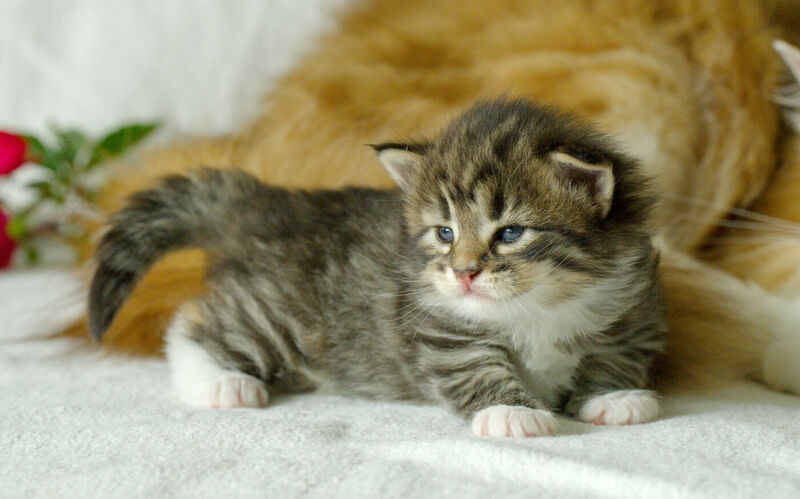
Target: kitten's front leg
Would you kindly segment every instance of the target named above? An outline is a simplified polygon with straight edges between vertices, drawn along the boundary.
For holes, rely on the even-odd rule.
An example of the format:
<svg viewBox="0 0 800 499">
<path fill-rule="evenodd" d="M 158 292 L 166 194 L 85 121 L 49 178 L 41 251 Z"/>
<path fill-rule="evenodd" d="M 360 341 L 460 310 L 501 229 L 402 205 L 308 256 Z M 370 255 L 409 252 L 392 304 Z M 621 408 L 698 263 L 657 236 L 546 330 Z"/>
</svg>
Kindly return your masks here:
<svg viewBox="0 0 800 499">
<path fill-rule="evenodd" d="M 472 419 L 472 431 L 479 436 L 504 437 L 529 437 L 555 434 L 557 427 L 557 422 L 552 412 L 524 388 L 511 363 L 508 350 L 499 345 L 481 344 L 465 341 L 455 345 L 451 342 L 436 341 L 426 336 L 420 340 L 420 362 L 428 375 L 438 396 L 459 413 Z"/>
<path fill-rule="evenodd" d="M 474 434 L 478 436 L 503 437 L 530 437 L 552 435 L 557 431 L 557 422 L 552 412 L 546 409 L 534 409 L 529 407 L 517 405 L 493 405 L 476 413 L 473 418 L 471 426 Z"/>
<path fill-rule="evenodd" d="M 564 408 L 566 414 L 586 422 L 598 425 L 622 425 L 646 423 L 656 419 L 659 413 L 659 401 L 656 393 L 645 388 L 647 380 L 646 367 L 650 364 L 640 359 L 634 359 L 619 355 L 589 355 L 582 360 L 578 375 L 574 378 L 574 388 Z"/>
</svg>

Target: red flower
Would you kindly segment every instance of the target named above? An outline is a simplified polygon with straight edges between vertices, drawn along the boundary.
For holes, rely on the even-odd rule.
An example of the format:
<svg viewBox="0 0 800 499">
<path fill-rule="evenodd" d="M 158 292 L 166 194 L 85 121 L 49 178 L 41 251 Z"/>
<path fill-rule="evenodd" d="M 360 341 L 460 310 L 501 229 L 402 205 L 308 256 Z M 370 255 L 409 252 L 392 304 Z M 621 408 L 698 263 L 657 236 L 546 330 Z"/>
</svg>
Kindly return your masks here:
<svg viewBox="0 0 800 499">
<path fill-rule="evenodd" d="M 0 269 L 7 267 L 10 264 L 12 256 L 16 248 L 16 243 L 9 235 L 7 229 L 9 220 L 7 215 L 0 209 Z"/>
<path fill-rule="evenodd" d="M 27 145 L 25 140 L 20 136 L 0 131 L 0 175 L 5 175 L 11 173 L 25 162 Z"/>
</svg>

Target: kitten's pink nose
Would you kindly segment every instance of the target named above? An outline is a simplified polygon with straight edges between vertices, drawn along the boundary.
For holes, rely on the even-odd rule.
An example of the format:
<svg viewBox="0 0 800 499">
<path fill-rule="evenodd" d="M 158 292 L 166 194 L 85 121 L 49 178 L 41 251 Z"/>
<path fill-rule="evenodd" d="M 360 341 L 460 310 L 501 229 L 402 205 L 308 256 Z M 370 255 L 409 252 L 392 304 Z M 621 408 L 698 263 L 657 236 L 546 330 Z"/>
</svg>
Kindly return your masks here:
<svg viewBox="0 0 800 499">
<path fill-rule="evenodd" d="M 461 284 L 465 290 L 469 290 L 474 280 L 478 275 L 482 271 L 477 270 L 454 271 L 457 279 Z"/>
</svg>

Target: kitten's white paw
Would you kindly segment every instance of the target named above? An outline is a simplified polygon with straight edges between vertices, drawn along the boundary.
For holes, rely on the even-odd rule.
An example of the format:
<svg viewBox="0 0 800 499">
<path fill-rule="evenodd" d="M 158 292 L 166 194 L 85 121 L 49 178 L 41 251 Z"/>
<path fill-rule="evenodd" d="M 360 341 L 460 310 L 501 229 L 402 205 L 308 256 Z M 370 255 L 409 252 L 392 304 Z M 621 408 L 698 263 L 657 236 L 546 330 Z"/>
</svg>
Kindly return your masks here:
<svg viewBox="0 0 800 499">
<path fill-rule="evenodd" d="M 489 407 L 478 412 L 474 417 L 472 423 L 473 433 L 478 436 L 503 437 L 514 437 L 518 438 L 551 435 L 557 431 L 557 422 L 554 416 L 550 411 L 534 409 L 521 406 L 498 405 Z"/>
<path fill-rule="evenodd" d="M 579 413 L 579 418 L 584 421 L 598 425 L 622 425 L 646 423 L 655 419 L 659 413 L 659 402 L 655 393 L 649 390 L 620 390 L 593 397 L 584 404 Z"/>
<path fill-rule="evenodd" d="M 268 403 L 268 394 L 265 384 L 260 380 L 252 376 L 223 368 L 210 354 L 195 341 L 188 338 L 193 324 L 191 320 L 197 313 L 190 303 L 184 306 L 168 329 L 166 351 L 176 393 L 181 399 L 192 407 L 205 409 L 216 408 L 263 407 Z"/>
<path fill-rule="evenodd" d="M 764 382 L 770 387 L 776 390 L 789 392 L 800 395 L 800 339 L 783 339 L 775 342 L 766 349 L 763 358 L 763 372 Z"/>
<path fill-rule="evenodd" d="M 236 408 L 255 408 L 264 407 L 268 401 L 268 393 L 263 382 L 249 375 L 238 373 L 231 373 L 222 376 L 209 383 L 196 399 L 194 405 L 199 408 L 219 408 L 223 409 Z"/>
</svg>

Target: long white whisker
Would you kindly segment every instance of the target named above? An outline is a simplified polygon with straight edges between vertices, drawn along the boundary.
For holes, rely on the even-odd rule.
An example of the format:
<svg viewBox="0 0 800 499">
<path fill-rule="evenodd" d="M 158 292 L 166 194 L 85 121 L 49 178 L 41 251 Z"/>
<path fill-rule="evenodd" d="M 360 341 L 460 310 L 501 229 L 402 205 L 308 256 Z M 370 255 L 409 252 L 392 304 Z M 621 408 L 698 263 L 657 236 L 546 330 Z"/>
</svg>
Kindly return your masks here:
<svg viewBox="0 0 800 499">
<path fill-rule="evenodd" d="M 696 198 L 665 193 L 662 197 L 687 204 L 720 210 L 720 211 L 752 220 L 780 226 L 800 231 L 800 224 L 787 220 L 759 213 L 739 207 L 728 207 L 724 205 Z"/>
</svg>

